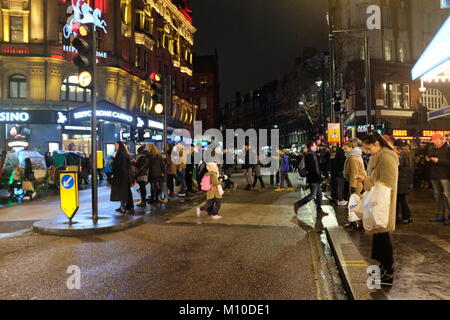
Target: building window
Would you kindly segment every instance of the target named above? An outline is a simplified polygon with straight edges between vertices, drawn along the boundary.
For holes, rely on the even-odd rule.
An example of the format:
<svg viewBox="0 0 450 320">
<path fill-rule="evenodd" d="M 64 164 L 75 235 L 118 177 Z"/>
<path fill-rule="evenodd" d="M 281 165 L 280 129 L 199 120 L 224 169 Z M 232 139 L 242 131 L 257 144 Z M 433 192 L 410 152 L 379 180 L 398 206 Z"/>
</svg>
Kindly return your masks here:
<svg viewBox="0 0 450 320">
<path fill-rule="evenodd" d="M 200 81 L 200 87 L 204 89 L 205 88 L 207 88 L 208 84 L 208 80 L 204 78 L 203 77 Z"/>
<path fill-rule="evenodd" d="M 9 79 L 9 97 L 12 99 L 26 99 L 27 97 L 27 80 L 25 76 L 17 74 L 18 75 L 12 75 Z"/>
<path fill-rule="evenodd" d="M 398 11 L 398 19 L 399 29 L 403 31 L 407 30 L 408 28 L 407 16 L 407 12 L 405 8 L 399 8 Z"/>
<path fill-rule="evenodd" d="M 384 83 L 383 86 L 385 105 L 386 107 L 395 108 L 401 108 L 410 109 L 410 86 L 402 84 Z"/>
<path fill-rule="evenodd" d="M 392 41 L 390 40 L 384 40 L 384 55 L 385 61 L 392 61 Z"/>
<path fill-rule="evenodd" d="M 23 21 L 23 17 L 11 16 L 10 19 L 11 40 L 11 42 L 15 43 L 20 42 L 24 42 L 24 34 Z"/>
<path fill-rule="evenodd" d="M 61 101 L 85 102 L 91 100 L 91 90 L 83 87 L 79 86 L 78 81 L 78 76 L 75 75 L 65 78 L 61 87 Z"/>
<path fill-rule="evenodd" d="M 383 26 L 386 28 L 392 28 L 392 21 L 391 14 L 392 16 L 391 10 L 389 7 L 385 7 L 384 6 L 382 15 L 383 17 Z"/>
<path fill-rule="evenodd" d="M 404 63 L 408 61 L 408 52 L 407 48 L 408 48 L 407 42 L 403 41 L 400 41 L 399 46 L 399 58 L 400 62 Z"/>
<path fill-rule="evenodd" d="M 448 106 L 447 100 L 440 90 L 428 88 L 426 92 L 422 95 L 420 100 L 421 104 L 429 110 L 438 110 Z"/>
</svg>

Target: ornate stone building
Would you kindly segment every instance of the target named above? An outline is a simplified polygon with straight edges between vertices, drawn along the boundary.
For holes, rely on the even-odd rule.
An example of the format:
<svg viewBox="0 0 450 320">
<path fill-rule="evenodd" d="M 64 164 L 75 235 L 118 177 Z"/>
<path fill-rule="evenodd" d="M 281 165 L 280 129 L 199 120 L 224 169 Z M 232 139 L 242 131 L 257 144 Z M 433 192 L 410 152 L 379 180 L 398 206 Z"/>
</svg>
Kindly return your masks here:
<svg viewBox="0 0 450 320">
<path fill-rule="evenodd" d="M 70 38 L 66 38 L 68 32 L 67 25 L 74 13 L 72 6 L 88 5 L 102 12 L 102 16 L 93 17 L 105 20 L 104 29 L 97 28 L 98 40 L 98 99 L 118 111 L 160 123 L 160 117 L 155 113 L 152 98 L 150 74 L 154 71 L 173 78 L 173 98 L 169 110 L 169 127 L 190 129 L 196 117 L 196 107 L 190 100 L 189 88 L 192 84 L 194 35 L 196 31 L 191 19 L 188 1 L 151 0 L 1 0 L 0 5 L 0 111 L 9 112 L 23 110 L 61 111 L 69 120 L 65 123 L 49 123 L 43 128 L 42 122 L 21 124 L 33 128 L 29 145 L 43 152 L 49 150 L 48 142 L 59 143 L 60 148 L 68 147 L 66 141 L 71 141 L 84 134 L 79 130 L 65 130 L 66 125 L 71 125 L 72 110 L 91 103 L 91 91 L 78 85 L 78 68 L 70 62 L 75 54 Z M 120 139 L 124 131 L 131 133 L 136 121 L 126 127 L 113 121 L 102 121 L 100 130 L 105 133 L 100 143 L 105 150 L 104 145 Z M 0 149 L 4 148 L 10 139 L 8 129 L 15 124 L 0 120 Z M 158 132 L 149 132 L 146 142 L 152 142 L 152 137 Z M 81 150 L 88 150 L 85 144 L 81 143 Z M 38 135 L 42 130 L 50 135 Z M 153 129 L 161 129 L 158 124 Z M 139 128 L 147 128 L 147 124 Z"/>
</svg>

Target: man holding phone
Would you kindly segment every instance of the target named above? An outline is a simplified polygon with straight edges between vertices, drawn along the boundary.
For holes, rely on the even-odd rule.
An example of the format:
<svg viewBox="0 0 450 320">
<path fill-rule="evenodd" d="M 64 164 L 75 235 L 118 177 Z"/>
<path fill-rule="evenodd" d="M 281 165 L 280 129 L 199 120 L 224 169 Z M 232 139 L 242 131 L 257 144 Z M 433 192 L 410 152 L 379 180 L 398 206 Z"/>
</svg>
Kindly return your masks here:
<svg viewBox="0 0 450 320">
<path fill-rule="evenodd" d="M 431 170 L 431 180 L 435 196 L 438 209 L 438 215 L 435 217 L 430 219 L 431 222 L 444 222 L 445 225 L 450 225 L 450 147 L 443 135 L 437 133 L 433 136 L 431 141 L 434 146 L 430 150 L 426 157 L 426 161 L 430 164 Z M 445 217 L 445 212 L 447 208 L 447 220 Z"/>
</svg>

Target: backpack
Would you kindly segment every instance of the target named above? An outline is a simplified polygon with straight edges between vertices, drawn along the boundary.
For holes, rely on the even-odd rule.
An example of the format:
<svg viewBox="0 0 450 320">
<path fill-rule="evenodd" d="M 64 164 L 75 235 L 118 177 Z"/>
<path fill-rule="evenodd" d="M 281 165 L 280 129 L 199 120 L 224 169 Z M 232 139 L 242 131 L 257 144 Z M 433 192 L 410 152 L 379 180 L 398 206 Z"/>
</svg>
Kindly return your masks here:
<svg viewBox="0 0 450 320">
<path fill-rule="evenodd" d="M 303 156 L 299 165 L 299 175 L 304 178 L 305 177 L 307 177 L 308 173 L 307 169 L 306 171 L 305 161 L 305 157 L 307 156 Z"/>
<path fill-rule="evenodd" d="M 201 163 L 197 170 L 197 181 L 201 181 L 206 173 L 208 172 L 207 169 L 206 165 L 203 161 L 202 165 Z"/>
<path fill-rule="evenodd" d="M 210 191 L 212 188 L 211 180 L 211 176 L 203 176 L 203 178 L 201 180 L 201 190 L 204 191 Z"/>
</svg>

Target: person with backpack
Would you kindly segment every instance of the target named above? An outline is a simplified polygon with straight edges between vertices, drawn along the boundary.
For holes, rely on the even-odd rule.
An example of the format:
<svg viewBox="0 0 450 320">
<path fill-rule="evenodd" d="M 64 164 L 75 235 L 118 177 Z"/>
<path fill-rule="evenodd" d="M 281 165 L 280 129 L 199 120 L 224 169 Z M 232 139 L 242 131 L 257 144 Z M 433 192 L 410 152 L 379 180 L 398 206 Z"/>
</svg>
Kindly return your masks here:
<svg viewBox="0 0 450 320">
<path fill-rule="evenodd" d="M 296 217 L 298 212 L 299 208 L 305 205 L 312 200 L 315 199 L 316 207 L 317 214 L 323 216 L 327 215 L 321 208 L 322 203 L 321 176 L 319 165 L 319 161 L 316 153 L 317 149 L 315 142 L 311 141 L 307 145 L 308 151 L 306 155 L 304 160 L 305 164 L 305 169 L 303 173 L 306 173 L 307 181 L 310 187 L 310 194 L 294 204 L 294 210 Z"/>
<path fill-rule="evenodd" d="M 145 146 L 138 147 L 138 154 L 136 164 L 137 169 L 136 176 L 136 180 L 139 185 L 139 192 L 141 196 L 141 201 L 138 205 L 138 207 L 146 208 L 146 199 L 147 193 L 146 186 L 148 182 L 148 176 L 150 161 L 149 157 L 150 155 Z"/>
<path fill-rule="evenodd" d="M 213 163 L 209 163 L 206 165 L 207 171 L 203 177 L 201 181 L 201 189 L 207 192 L 207 204 L 203 207 L 196 208 L 197 217 L 200 217 L 203 210 L 207 212 L 210 217 L 214 220 L 218 220 L 223 218 L 219 213 L 221 205 L 221 200 L 224 193 L 222 186 L 222 182 L 227 178 L 220 175 L 219 170 L 217 164 Z"/>
</svg>

